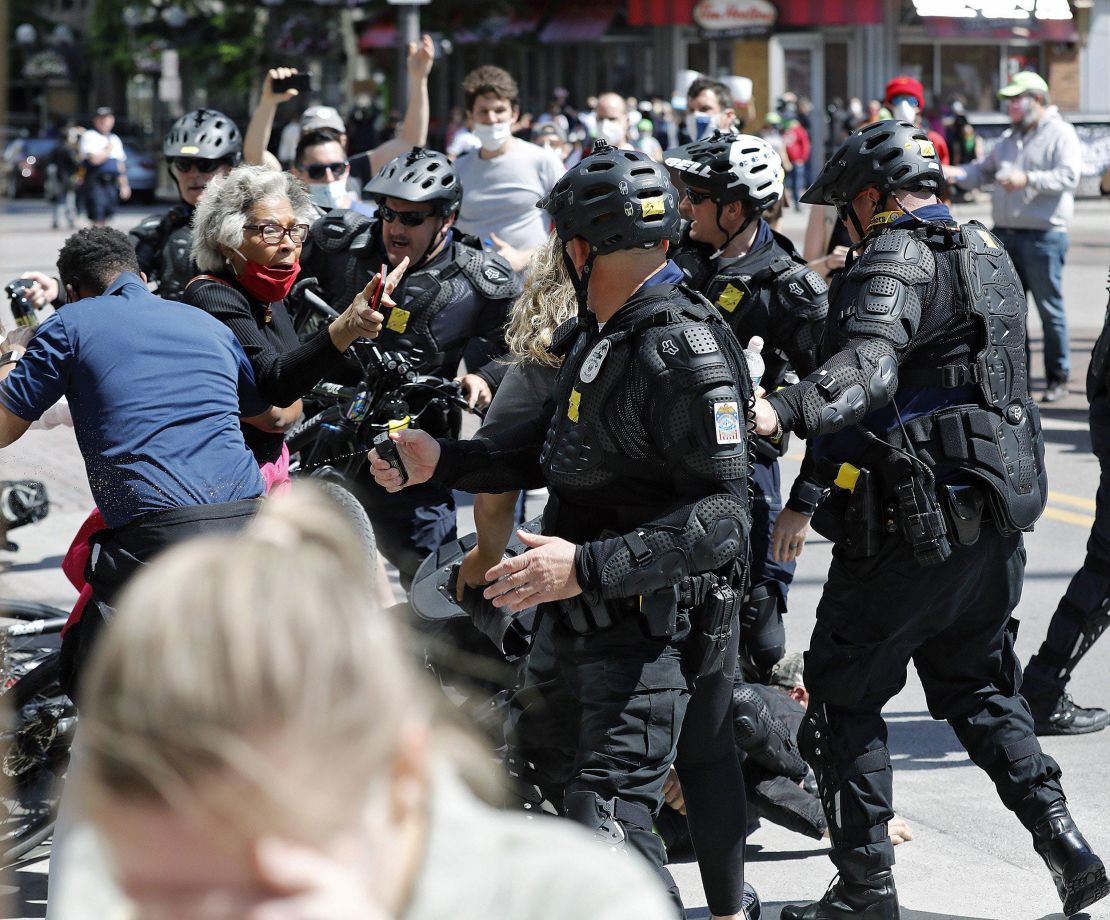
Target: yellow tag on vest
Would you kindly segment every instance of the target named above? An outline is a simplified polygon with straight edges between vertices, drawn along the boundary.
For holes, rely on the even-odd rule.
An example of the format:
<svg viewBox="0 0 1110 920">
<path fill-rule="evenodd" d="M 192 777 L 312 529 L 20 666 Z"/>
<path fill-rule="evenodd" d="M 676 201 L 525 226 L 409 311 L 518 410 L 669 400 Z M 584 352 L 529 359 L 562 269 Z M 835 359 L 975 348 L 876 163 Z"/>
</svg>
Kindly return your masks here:
<svg viewBox="0 0 1110 920">
<path fill-rule="evenodd" d="M 744 291 L 729 283 L 721 293 L 717 301 L 717 305 L 723 310 L 727 312 L 733 312 L 738 306 L 745 295 Z"/>
<path fill-rule="evenodd" d="M 395 307 L 390 311 L 390 315 L 386 323 L 386 328 L 392 331 L 399 333 L 405 332 L 410 316 L 410 312 L 399 307 Z"/>
<path fill-rule="evenodd" d="M 860 473 L 859 469 L 848 463 L 843 463 L 840 468 L 834 481 L 834 485 L 841 489 L 851 492 L 856 486 Z"/>
<path fill-rule="evenodd" d="M 573 389 L 570 395 L 567 412 L 567 417 L 573 422 L 578 422 L 579 418 L 579 413 L 581 398 L 581 394 L 578 390 Z"/>
<path fill-rule="evenodd" d="M 991 234 L 985 230 L 980 228 L 974 228 L 977 234 L 990 249 L 995 250 L 999 249 L 999 244 Z"/>
</svg>

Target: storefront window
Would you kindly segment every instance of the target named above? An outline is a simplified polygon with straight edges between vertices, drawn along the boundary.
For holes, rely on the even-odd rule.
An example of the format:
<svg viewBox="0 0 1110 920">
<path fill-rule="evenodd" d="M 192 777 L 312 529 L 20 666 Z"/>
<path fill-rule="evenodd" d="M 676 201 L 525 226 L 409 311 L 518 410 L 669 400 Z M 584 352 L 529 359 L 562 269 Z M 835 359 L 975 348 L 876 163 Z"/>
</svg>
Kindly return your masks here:
<svg viewBox="0 0 1110 920">
<path fill-rule="evenodd" d="M 927 108 L 933 108 L 937 101 L 932 97 L 935 89 L 934 58 L 935 45 L 930 44 L 904 44 L 899 46 L 899 73 L 914 77 L 922 83 L 926 93 L 926 104 Z"/>
<path fill-rule="evenodd" d="M 997 109 L 997 92 L 999 88 L 1000 47 L 990 45 L 959 45 L 947 44 L 941 46 L 941 82 L 939 103 L 943 106 L 958 98 L 971 110 L 990 111 Z"/>
</svg>

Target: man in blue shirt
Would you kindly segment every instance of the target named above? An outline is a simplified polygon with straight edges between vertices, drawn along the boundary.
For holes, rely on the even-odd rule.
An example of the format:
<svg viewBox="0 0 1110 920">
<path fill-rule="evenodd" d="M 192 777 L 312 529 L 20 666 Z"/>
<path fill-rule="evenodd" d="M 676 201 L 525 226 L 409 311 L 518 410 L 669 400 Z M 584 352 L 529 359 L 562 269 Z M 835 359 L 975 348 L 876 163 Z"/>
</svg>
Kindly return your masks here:
<svg viewBox="0 0 1110 920">
<path fill-rule="evenodd" d="M 87 576 L 97 600 L 108 605 L 131 572 L 164 546 L 197 532 L 239 525 L 252 513 L 265 486 L 241 433 L 239 417 L 260 415 L 270 408 L 256 390 L 251 364 L 227 326 L 189 306 L 161 299 L 148 292 L 128 237 L 110 228 L 94 227 L 70 236 L 59 253 L 58 266 L 69 303 L 41 325 L 26 347 L 0 356 L 0 448 L 15 442 L 56 400 L 66 396 L 93 497 L 109 528 L 95 535 Z M 66 634 L 67 661 L 74 667 L 84 656 L 100 619 L 87 613 Z"/>
</svg>

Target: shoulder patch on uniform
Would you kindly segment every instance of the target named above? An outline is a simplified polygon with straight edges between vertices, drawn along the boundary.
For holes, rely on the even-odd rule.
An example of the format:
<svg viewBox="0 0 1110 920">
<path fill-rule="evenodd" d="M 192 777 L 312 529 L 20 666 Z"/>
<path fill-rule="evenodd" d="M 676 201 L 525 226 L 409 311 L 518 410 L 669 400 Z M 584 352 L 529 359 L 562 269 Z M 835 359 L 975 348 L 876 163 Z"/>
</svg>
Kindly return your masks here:
<svg viewBox="0 0 1110 920">
<path fill-rule="evenodd" d="M 611 344 L 609 339 L 602 339 L 593 348 L 582 363 L 579 374 L 581 382 L 588 384 L 595 380 L 610 350 Z"/>
<path fill-rule="evenodd" d="M 728 400 L 712 403 L 713 422 L 717 445 L 725 445 L 739 443 L 742 437 L 742 418 L 738 401 Z"/>
<path fill-rule="evenodd" d="M 669 337 L 662 340 L 659 347 L 662 353 L 667 356 L 676 356 L 679 352 L 678 345 Z"/>
</svg>

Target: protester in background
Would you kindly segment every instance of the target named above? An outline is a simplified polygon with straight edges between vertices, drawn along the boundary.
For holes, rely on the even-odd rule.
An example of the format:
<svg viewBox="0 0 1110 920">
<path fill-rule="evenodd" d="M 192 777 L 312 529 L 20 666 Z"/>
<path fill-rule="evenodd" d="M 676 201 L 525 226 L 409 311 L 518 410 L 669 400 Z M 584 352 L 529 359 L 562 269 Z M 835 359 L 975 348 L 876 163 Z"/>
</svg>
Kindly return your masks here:
<svg viewBox="0 0 1110 920">
<path fill-rule="evenodd" d="M 76 781 L 85 809 L 101 832 L 115 879 L 135 914 L 145 918 L 266 918 L 349 920 L 510 920 L 541 916 L 555 920 L 610 916 L 668 920 L 673 914 L 658 884 L 638 862 L 608 853 L 568 822 L 536 822 L 492 809 L 478 799 L 461 777 L 471 775 L 491 786 L 473 742 L 434 714 L 438 706 L 390 620 L 371 604 L 372 570 L 347 519 L 318 496 L 306 491 L 270 501 L 255 523 L 234 539 L 203 539 L 168 554 L 129 591 L 90 675 L 82 726 L 88 758 Z M 327 782 L 321 782 L 321 752 L 328 753 Z M 575 884 L 551 887 L 555 877 L 573 877 Z M 275 558 L 296 559 L 296 565 L 274 566 Z M 120 904 L 106 916 L 132 915 Z"/>
<path fill-rule="evenodd" d="M 369 151 L 351 153 L 349 158 L 356 191 L 390 160 L 413 146 L 424 146 L 427 142 L 429 119 L 428 79 L 435 57 L 434 43 L 427 34 L 418 42 L 409 42 L 407 62 L 409 89 L 405 117 L 397 136 Z M 277 106 L 299 95 L 296 89 L 274 92 L 271 81 L 299 74 L 296 68 L 276 68 L 269 71 L 263 83 L 261 97 L 248 126 L 244 141 L 243 160 L 249 164 L 265 165 L 265 153 L 268 146 Z M 337 133 L 341 146 L 347 151 L 346 126 L 336 110 L 328 106 L 314 106 L 305 110 L 300 122 L 300 131 L 305 134 L 322 129 L 330 129 Z"/>
<path fill-rule="evenodd" d="M 993 181 L 992 204 L 993 231 L 1011 255 L 1025 290 L 1033 295 L 1043 326 L 1046 387 L 1041 400 L 1050 403 L 1067 397 L 1070 366 L 1067 320 L 1063 298 L 1062 277 L 1069 244 L 1068 227 L 1074 212 L 1074 195 L 1081 175 L 1082 157 L 1077 132 L 1049 102 L 1049 86 L 1039 74 L 1022 70 L 998 94 L 1006 101 L 1011 125 L 983 159 L 962 166 L 945 168 L 946 179 L 970 188 Z"/>
<path fill-rule="evenodd" d="M 948 145 L 943 134 L 931 129 L 924 121 L 923 115 L 924 103 L 924 88 L 920 81 L 908 76 L 896 76 L 888 82 L 885 92 L 884 103 L 893 118 L 926 128 L 929 139 L 933 144 L 941 165 L 947 165 L 951 162 Z"/>
<path fill-rule="evenodd" d="M 604 92 L 599 97 L 596 111 L 597 121 L 597 131 L 595 138 L 602 138 L 611 146 L 623 149 L 638 149 L 659 162 L 662 158 L 662 150 L 658 143 L 650 133 L 641 137 L 638 132 L 634 132 L 630 120 L 630 112 L 638 113 L 638 109 L 630 109 L 627 101 L 615 92 Z"/>
<path fill-rule="evenodd" d="M 481 144 L 478 138 L 470 128 L 466 115 L 460 107 L 452 107 L 450 115 L 450 119 L 446 134 L 446 154 L 453 160 L 466 151 L 479 148 Z"/>
<path fill-rule="evenodd" d="M 737 130 L 737 114 L 734 109 L 731 90 L 725 83 L 705 77 L 701 77 L 693 81 L 687 91 L 687 104 L 682 143 L 689 143 L 706 137 L 716 130 Z"/>
<path fill-rule="evenodd" d="M 85 171 L 84 191 L 88 217 L 94 225 L 104 225 L 117 212 L 120 201 L 130 200 L 131 192 L 125 170 L 126 156 L 120 138 L 112 132 L 115 122 L 114 112 L 108 107 L 101 107 L 96 110 L 92 129 L 85 131 L 80 140 L 79 156 Z"/>
<path fill-rule="evenodd" d="M 783 140 L 789 161 L 793 165 L 788 174 L 788 185 L 791 195 L 791 199 L 796 206 L 808 185 L 808 163 L 811 151 L 811 145 L 808 133 L 796 114 L 783 118 Z"/>
<path fill-rule="evenodd" d="M 52 205 L 52 229 L 59 229 L 63 215 L 70 229 L 74 228 L 77 213 L 75 188 L 77 181 L 77 174 L 80 167 L 79 151 L 84 129 L 71 125 L 66 130 L 61 140 L 50 154 L 48 166 L 48 197 Z"/>
<path fill-rule="evenodd" d="M 557 156 L 562 163 L 567 163 L 574 149 L 568 139 L 568 135 L 559 122 L 553 121 L 548 121 L 539 124 L 533 131 L 532 142 L 546 149 Z"/>
<path fill-rule="evenodd" d="M 471 71 L 462 81 L 468 118 L 481 143 L 481 149 L 458 156 L 455 165 L 459 180 L 466 192 L 456 226 L 460 232 L 473 235 L 500 253 L 517 273 L 523 271 L 532 252 L 546 240 L 548 224 L 536 204 L 564 173 L 563 164 L 554 153 L 512 136 L 513 125 L 519 118 L 519 91 L 515 80 L 503 69 L 488 64 Z"/>
</svg>

